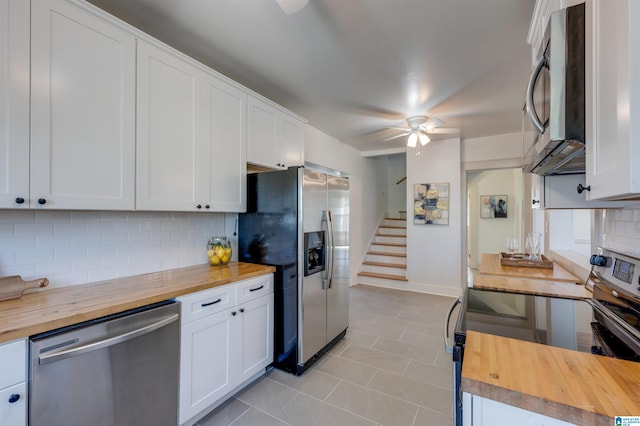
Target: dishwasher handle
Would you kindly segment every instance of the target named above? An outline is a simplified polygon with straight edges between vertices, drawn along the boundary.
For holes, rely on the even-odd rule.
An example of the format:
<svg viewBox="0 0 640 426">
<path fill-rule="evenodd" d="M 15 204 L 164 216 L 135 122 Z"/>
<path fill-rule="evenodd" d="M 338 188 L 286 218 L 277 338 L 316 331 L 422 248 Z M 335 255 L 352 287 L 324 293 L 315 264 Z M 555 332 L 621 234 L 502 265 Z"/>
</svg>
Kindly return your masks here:
<svg viewBox="0 0 640 426">
<path fill-rule="evenodd" d="M 458 304 L 461 304 L 463 299 L 462 297 L 458 297 L 454 303 L 451 306 L 445 319 L 444 330 L 444 337 L 445 351 L 448 353 L 453 353 L 453 345 L 449 345 L 449 330 L 450 320 L 454 310 Z"/>
<path fill-rule="evenodd" d="M 179 314 L 173 314 L 160 320 L 137 329 L 133 330 L 114 336 L 101 340 L 76 347 L 49 354 L 41 354 L 39 357 L 39 365 L 51 363 L 111 346 L 133 339 L 151 332 L 163 327 L 179 319 Z"/>
</svg>

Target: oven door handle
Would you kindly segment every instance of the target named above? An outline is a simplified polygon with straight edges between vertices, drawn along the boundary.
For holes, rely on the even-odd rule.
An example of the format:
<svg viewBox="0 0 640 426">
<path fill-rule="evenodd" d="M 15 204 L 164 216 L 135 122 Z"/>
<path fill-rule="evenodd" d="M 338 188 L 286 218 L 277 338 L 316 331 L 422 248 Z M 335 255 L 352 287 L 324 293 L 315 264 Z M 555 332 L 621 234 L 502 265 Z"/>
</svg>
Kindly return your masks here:
<svg viewBox="0 0 640 426">
<path fill-rule="evenodd" d="M 444 332 L 444 339 L 445 351 L 452 354 L 455 343 L 453 345 L 449 345 L 449 330 L 450 320 L 453 313 L 457 305 L 462 303 L 463 298 L 460 295 L 456 300 L 451 306 L 448 311 L 447 315 L 445 319 Z"/>
</svg>

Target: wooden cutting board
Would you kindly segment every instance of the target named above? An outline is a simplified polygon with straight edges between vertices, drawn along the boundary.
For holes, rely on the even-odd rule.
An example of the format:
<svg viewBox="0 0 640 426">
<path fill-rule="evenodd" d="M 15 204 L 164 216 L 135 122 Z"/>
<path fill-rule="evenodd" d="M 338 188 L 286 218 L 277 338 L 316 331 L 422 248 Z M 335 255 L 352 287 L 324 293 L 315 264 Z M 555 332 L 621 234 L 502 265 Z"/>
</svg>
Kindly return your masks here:
<svg viewBox="0 0 640 426">
<path fill-rule="evenodd" d="M 26 289 L 33 288 L 42 288 L 48 286 L 49 282 L 47 278 L 42 278 L 30 281 L 26 281 L 22 280 L 21 276 L 17 275 L 16 276 L 0 277 L 0 301 L 15 299 L 21 297 Z"/>
</svg>

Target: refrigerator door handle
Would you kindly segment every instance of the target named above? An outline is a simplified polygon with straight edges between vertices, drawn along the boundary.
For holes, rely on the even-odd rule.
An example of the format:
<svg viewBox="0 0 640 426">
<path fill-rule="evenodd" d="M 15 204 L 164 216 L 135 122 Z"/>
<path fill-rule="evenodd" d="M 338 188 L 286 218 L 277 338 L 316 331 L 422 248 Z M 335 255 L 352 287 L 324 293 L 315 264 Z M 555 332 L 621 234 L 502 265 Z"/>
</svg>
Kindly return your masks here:
<svg viewBox="0 0 640 426">
<path fill-rule="evenodd" d="M 334 256 L 334 231 L 333 224 L 332 213 L 329 209 L 327 212 L 328 237 L 329 241 L 328 242 L 328 246 L 329 252 L 327 257 L 328 259 L 328 288 L 331 288 L 333 276 Z"/>
<path fill-rule="evenodd" d="M 333 273 L 333 228 L 332 215 L 330 210 L 324 210 L 322 216 L 323 229 L 325 232 L 326 239 L 325 246 L 325 274 L 323 278 L 323 289 L 331 288 Z"/>
</svg>

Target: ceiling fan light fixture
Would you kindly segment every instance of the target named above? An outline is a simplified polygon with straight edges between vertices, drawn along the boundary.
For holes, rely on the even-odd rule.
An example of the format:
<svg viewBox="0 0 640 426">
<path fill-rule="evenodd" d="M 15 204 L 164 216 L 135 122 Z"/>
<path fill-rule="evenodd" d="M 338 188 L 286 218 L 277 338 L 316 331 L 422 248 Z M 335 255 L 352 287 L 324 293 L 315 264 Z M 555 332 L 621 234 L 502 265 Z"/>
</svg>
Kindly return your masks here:
<svg viewBox="0 0 640 426">
<path fill-rule="evenodd" d="M 423 146 L 430 142 L 431 140 L 426 133 L 422 132 L 420 132 L 419 137 L 420 142 L 422 146 Z"/>
<path fill-rule="evenodd" d="M 409 135 L 407 142 L 407 146 L 412 148 L 417 146 L 418 136 L 416 132 L 414 131 L 412 131 Z"/>
</svg>

